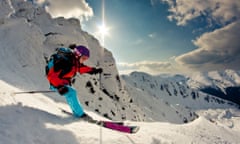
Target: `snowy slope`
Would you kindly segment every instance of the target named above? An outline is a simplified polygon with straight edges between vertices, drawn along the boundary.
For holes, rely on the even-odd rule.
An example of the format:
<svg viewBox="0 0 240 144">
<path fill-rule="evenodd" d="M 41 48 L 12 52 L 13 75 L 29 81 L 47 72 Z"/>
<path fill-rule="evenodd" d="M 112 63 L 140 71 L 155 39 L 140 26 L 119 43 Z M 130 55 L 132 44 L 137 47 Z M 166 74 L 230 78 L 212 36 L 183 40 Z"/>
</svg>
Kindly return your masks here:
<svg viewBox="0 0 240 144">
<path fill-rule="evenodd" d="M 74 19 L 68 19 L 60 18 L 52 19 L 50 15 L 42 8 L 34 6 L 31 2 L 25 2 L 22 0 L 4 0 L 3 2 L 6 6 L 1 8 L 5 15 L 1 15 L 0 22 L 0 55 L 2 59 L 0 63 L 0 79 L 1 79 L 17 87 L 27 90 L 48 90 L 49 85 L 45 77 L 45 62 L 44 57 L 52 54 L 57 47 L 64 47 L 74 43 L 88 46 L 91 53 L 91 57 L 86 63 L 87 65 L 95 67 L 103 67 L 103 74 L 100 79 L 99 75 L 87 75 L 77 76 L 76 82 L 74 86 L 79 91 L 79 98 L 86 109 L 97 112 L 106 117 L 117 120 L 127 119 L 132 120 L 145 120 L 144 114 L 138 106 L 131 102 L 131 96 L 122 88 L 124 87 L 119 77 L 114 58 L 108 50 L 100 46 L 99 41 L 86 32 L 82 31 L 78 20 Z M 63 100 L 56 94 L 47 95 L 57 101 L 61 101 Z"/>
<path fill-rule="evenodd" d="M 126 90 L 132 93 L 139 92 L 137 99 L 141 97 L 147 97 L 153 99 L 156 101 L 160 101 L 165 103 L 174 109 L 177 109 L 179 114 L 184 113 L 187 109 L 194 110 L 199 110 L 211 108 L 220 108 L 239 107 L 238 105 L 226 100 L 207 94 L 190 87 L 188 83 L 189 81 L 189 77 L 181 75 L 169 75 L 163 74 L 158 76 L 154 76 L 144 73 L 138 72 L 134 72 L 129 75 L 123 75 L 122 77 L 128 85 Z M 188 114 L 182 114 L 184 116 Z M 157 106 L 161 107 L 162 105 Z M 132 94 L 135 95 L 137 94 Z"/>
<path fill-rule="evenodd" d="M 74 87 L 76 87 L 79 93 L 79 98 L 86 109 L 96 112 L 106 117 L 116 120 L 152 121 L 158 120 L 176 123 L 185 123 L 193 120 L 197 117 L 192 110 L 180 105 L 174 106 L 178 103 L 178 99 L 174 99 L 175 103 L 169 101 L 173 99 L 161 99 L 157 100 L 153 97 L 149 98 L 147 93 L 141 92 L 139 93 L 134 91 L 129 91 L 129 86 L 118 74 L 114 58 L 109 51 L 101 47 L 97 40 L 86 32 L 82 31 L 78 20 L 74 19 L 67 20 L 63 18 L 52 19 L 48 13 L 46 13 L 44 9 L 34 6 L 29 2 L 23 2 L 20 0 L 12 0 L 9 7 L 13 7 L 14 11 L 10 11 L 11 15 L 9 17 L 9 14 L 2 20 L 0 38 L 1 54 L 4 59 L 0 64 L 0 65 L 4 70 L 1 71 L 1 79 L 13 85 L 26 90 L 48 90 L 48 84 L 44 76 L 44 69 L 45 65 L 44 56 L 48 56 L 53 52 L 56 47 L 67 46 L 72 43 L 83 44 L 89 47 L 91 52 L 90 60 L 85 64 L 96 67 L 102 67 L 104 70 L 103 74 L 100 78 L 99 75 L 93 76 L 86 75 L 78 76 Z M 47 95 L 57 101 L 64 101 L 57 95 L 55 94 Z M 21 83 L 27 83 L 25 85 Z M 142 97 L 137 97 L 139 95 Z"/>
<path fill-rule="evenodd" d="M 159 77 L 153 77 L 147 74 L 141 73 L 134 73 L 129 76 L 119 77 L 113 55 L 106 49 L 101 47 L 97 39 L 82 30 L 78 20 L 61 18 L 53 19 L 44 9 L 34 6 L 29 2 L 24 2 L 24 0 L 1 0 L 0 4 L 0 88 L 0 144 L 18 144 L 71 143 L 75 144 L 79 143 L 92 144 L 100 143 L 101 138 L 103 144 L 130 144 L 189 143 L 230 143 L 234 144 L 239 143 L 240 130 L 239 119 L 240 113 L 235 105 L 221 99 L 207 95 L 194 89 L 190 89 L 186 83 L 187 78 L 179 75 L 173 76 L 166 75 Z M 48 90 L 48 84 L 45 78 L 44 71 L 45 62 L 43 56 L 49 56 L 57 46 L 67 46 L 72 43 L 83 44 L 89 47 L 92 55 L 90 59 L 86 64 L 99 67 L 103 67 L 104 71 L 102 77 L 85 75 L 77 76 L 77 80 L 74 86 L 79 91 L 79 98 L 87 112 L 97 119 L 105 119 L 101 115 L 117 120 L 123 120 L 127 123 L 140 126 L 141 128 L 137 134 L 132 135 L 124 134 L 99 127 L 67 116 L 60 111 L 59 107 L 69 110 L 64 98 L 54 93 L 45 95 L 41 94 L 29 94 L 13 95 L 13 92 L 35 90 Z M 155 121 L 153 122 L 135 122 L 137 121 Z"/>
<path fill-rule="evenodd" d="M 191 76 L 191 79 L 188 80 L 188 85 L 192 88 L 196 89 L 196 90 L 205 92 L 205 93 L 213 95 L 224 99 L 229 100 L 236 103 L 240 105 L 240 94 L 239 96 L 240 88 L 240 73 L 239 71 L 229 70 L 230 69 L 223 71 L 214 71 L 202 73 L 196 73 Z"/>
<path fill-rule="evenodd" d="M 133 86 L 134 83 L 128 83 L 132 78 L 123 79 L 119 76 L 113 56 L 108 50 L 101 47 L 97 39 L 82 30 L 81 29 L 79 21 L 75 19 L 71 19 L 67 20 L 63 18 L 52 19 L 50 15 L 42 8 L 33 6 L 31 2 L 24 2 L 20 0 L 5 1 L 10 7 L 1 7 L 1 10 L 6 8 L 9 14 L 6 13 L 5 17 L 1 19 L 0 38 L 1 38 L 0 45 L 0 55 L 5 60 L 0 62 L 0 66 L 2 69 L 0 77 L 3 80 L 17 87 L 27 90 L 47 90 L 49 85 L 44 75 L 45 62 L 43 57 L 48 56 L 52 53 L 56 47 L 67 46 L 72 43 L 83 44 L 89 46 L 91 53 L 89 61 L 85 64 L 96 67 L 101 67 L 105 70 L 100 78 L 99 75 L 93 76 L 86 75 L 78 76 L 74 86 L 79 91 L 79 98 L 86 109 L 96 112 L 106 117 L 116 120 L 152 121 L 164 121 L 176 123 L 185 123 L 193 120 L 197 117 L 194 110 L 199 109 L 212 107 L 218 107 L 224 101 L 212 98 L 207 95 L 199 97 L 201 93 L 188 88 L 186 84 L 177 83 L 182 81 L 182 76 L 167 77 L 157 82 L 152 79 L 149 83 L 148 76 L 145 76 L 146 81 L 141 80 L 143 76 L 139 75 L 135 83 L 140 83 L 138 87 Z M 63 101 L 58 95 L 54 94 L 47 95 L 57 101 Z M 206 99 L 211 102 L 206 105 Z M 140 87 L 147 87 L 145 91 Z M 179 95 L 179 97 L 173 96 L 174 95 Z M 213 103 L 210 101 L 218 101 Z M 130 87 L 134 90 L 129 90 Z M 192 105 L 197 107 L 192 107 Z"/>
<path fill-rule="evenodd" d="M 17 95 L 13 95 L 13 92 L 21 90 L 6 83 L 1 80 L 0 83 L 1 90 L 0 91 L 0 144 L 48 144 L 46 143 L 77 144 L 81 143 L 88 144 L 97 144 L 101 142 L 105 144 L 154 144 L 164 143 L 169 144 L 175 143 L 176 144 L 187 144 L 185 143 L 202 144 L 222 143 L 235 144 L 240 143 L 239 137 L 240 135 L 240 126 L 239 122 L 240 118 L 240 112 L 232 110 L 233 109 L 215 111 L 215 110 L 204 112 L 212 121 L 208 120 L 202 116 L 190 123 L 181 125 L 159 122 L 150 123 L 125 121 L 131 125 L 137 125 L 141 127 L 140 131 L 136 134 L 125 134 L 98 127 L 98 126 L 81 121 L 78 120 L 61 113 L 58 107 L 69 108 L 63 103 L 58 103 L 47 97 L 41 94 L 37 94 L 31 95 L 27 94 Z M 104 119 L 91 112 L 87 112 L 97 119 Z"/>
<path fill-rule="evenodd" d="M 217 87 L 223 90 L 228 87 L 240 86 L 240 72 L 228 69 L 224 71 L 214 71 L 198 73 L 194 73 L 191 77 L 191 79 L 189 82 L 189 84 L 193 87 L 199 88 L 208 86 L 213 87 Z"/>
</svg>

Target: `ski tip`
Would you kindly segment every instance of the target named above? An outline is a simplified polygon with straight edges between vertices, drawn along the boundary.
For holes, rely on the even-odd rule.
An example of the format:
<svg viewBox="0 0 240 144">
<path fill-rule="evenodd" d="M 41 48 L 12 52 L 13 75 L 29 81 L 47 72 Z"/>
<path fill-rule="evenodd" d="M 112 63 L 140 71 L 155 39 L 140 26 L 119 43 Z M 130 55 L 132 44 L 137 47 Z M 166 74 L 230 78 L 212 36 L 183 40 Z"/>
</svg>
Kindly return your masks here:
<svg viewBox="0 0 240 144">
<path fill-rule="evenodd" d="M 137 133 L 140 129 L 140 127 L 138 126 L 133 126 L 135 127 L 131 127 L 131 133 Z"/>
</svg>

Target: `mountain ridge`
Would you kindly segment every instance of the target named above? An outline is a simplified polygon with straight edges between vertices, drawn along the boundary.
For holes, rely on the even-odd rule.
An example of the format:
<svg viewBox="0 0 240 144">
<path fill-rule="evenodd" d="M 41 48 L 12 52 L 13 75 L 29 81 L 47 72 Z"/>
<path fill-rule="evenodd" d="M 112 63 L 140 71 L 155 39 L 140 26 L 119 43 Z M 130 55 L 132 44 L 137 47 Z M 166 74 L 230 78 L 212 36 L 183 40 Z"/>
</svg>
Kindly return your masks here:
<svg viewBox="0 0 240 144">
<path fill-rule="evenodd" d="M 45 77 L 44 70 L 46 64 L 43 57 L 51 55 L 54 51 L 56 47 L 65 47 L 73 43 L 85 45 L 90 49 L 91 55 L 90 59 L 86 62 L 87 65 L 103 68 L 103 74 L 100 78 L 97 74 L 92 76 L 88 75 L 77 76 L 74 86 L 78 92 L 80 100 L 86 109 L 93 111 L 108 118 L 115 120 L 152 121 L 163 121 L 175 123 L 184 123 L 189 122 L 197 118 L 195 110 L 210 108 L 223 108 L 236 107 L 235 105 L 224 100 L 211 96 L 190 88 L 186 83 L 187 76 L 176 75 L 172 78 L 166 75 L 158 81 L 154 81 L 154 79 L 151 75 L 142 73 L 142 75 L 134 73 L 129 76 L 120 76 L 117 69 L 115 60 L 111 52 L 101 46 L 98 40 L 88 33 L 82 30 L 80 23 L 77 19 L 73 19 L 57 18 L 53 19 L 43 8 L 34 6 L 31 2 L 24 2 L 20 0 L 11 0 L 4 4 L 10 4 L 5 7 L 1 7 L 1 9 L 6 9 L 7 12 L 1 15 L 0 41 L 1 49 L 1 56 L 5 60 L 0 62 L 1 72 L 0 78 L 9 83 L 24 90 L 41 89 L 39 88 L 48 89 L 49 85 Z M 64 102 L 64 99 L 56 94 L 49 94 L 47 95 L 56 101 Z M 138 79 L 135 84 L 131 81 L 135 75 Z M 197 105 L 192 105 L 198 103 Z"/>
<path fill-rule="evenodd" d="M 193 78 L 185 75 L 168 75 L 154 76 L 144 73 L 135 72 L 130 75 L 126 75 L 120 76 L 117 69 L 114 58 L 111 52 L 99 44 L 98 40 L 88 33 L 82 30 L 79 20 L 60 18 L 52 19 L 50 15 L 46 13 L 44 9 L 24 0 L 0 0 L 0 7 L 0 88 L 0 144 L 45 144 L 49 143 L 94 144 L 104 143 L 105 144 L 144 144 L 158 144 L 162 143 L 166 144 L 207 143 L 221 143 L 234 144 L 239 143 L 240 131 L 240 113 L 238 105 L 205 93 L 199 90 L 197 85 L 187 83 Z M 98 120 L 115 120 L 122 121 L 126 124 L 140 126 L 139 132 L 131 135 L 121 133 L 100 127 L 72 117 L 61 112 L 60 108 L 71 111 L 64 98 L 56 93 L 43 94 L 39 93 L 33 94 L 22 94 L 14 95 L 14 92 L 19 92 L 35 90 L 49 90 L 49 85 L 45 77 L 45 67 L 46 63 L 44 57 L 52 54 L 56 47 L 66 47 L 72 43 L 82 44 L 89 47 L 92 55 L 86 64 L 104 68 L 103 75 L 77 75 L 75 84 L 73 86 L 77 89 L 79 98 L 87 114 Z"/>
</svg>

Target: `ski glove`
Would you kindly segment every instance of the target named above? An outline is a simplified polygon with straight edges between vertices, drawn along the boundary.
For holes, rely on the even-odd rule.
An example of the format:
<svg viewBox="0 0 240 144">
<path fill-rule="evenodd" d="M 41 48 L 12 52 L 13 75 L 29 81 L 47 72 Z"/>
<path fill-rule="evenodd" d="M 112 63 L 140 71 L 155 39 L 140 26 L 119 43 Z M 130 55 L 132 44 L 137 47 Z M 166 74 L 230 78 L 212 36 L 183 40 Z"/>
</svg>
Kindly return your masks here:
<svg viewBox="0 0 240 144">
<path fill-rule="evenodd" d="M 103 69 L 101 68 L 93 68 L 91 72 L 88 73 L 91 74 L 96 74 L 100 73 L 100 75 L 103 71 Z"/>
<path fill-rule="evenodd" d="M 60 95 L 63 95 L 68 92 L 68 87 L 64 86 L 62 86 L 58 88 L 58 91 Z"/>
</svg>

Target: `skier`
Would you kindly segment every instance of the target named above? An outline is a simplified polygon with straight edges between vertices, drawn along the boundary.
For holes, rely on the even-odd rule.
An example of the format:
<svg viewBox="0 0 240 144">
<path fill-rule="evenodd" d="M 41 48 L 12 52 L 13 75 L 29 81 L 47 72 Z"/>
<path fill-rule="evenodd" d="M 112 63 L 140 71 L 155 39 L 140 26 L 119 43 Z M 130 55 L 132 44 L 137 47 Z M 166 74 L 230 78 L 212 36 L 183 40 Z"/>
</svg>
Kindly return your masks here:
<svg viewBox="0 0 240 144">
<path fill-rule="evenodd" d="M 50 84 L 50 89 L 53 90 L 58 91 L 58 93 L 66 98 L 66 100 L 72 111 L 74 116 L 80 118 L 88 117 L 84 112 L 83 108 L 78 98 L 76 90 L 71 86 L 74 76 L 78 73 L 82 74 L 86 73 L 91 74 L 101 74 L 103 70 L 100 68 L 90 67 L 83 64 L 89 57 L 90 53 L 87 47 L 80 45 L 81 46 L 71 45 L 70 48 L 59 48 L 57 49 L 57 53 L 52 55 L 46 67 L 46 76 Z"/>
</svg>

